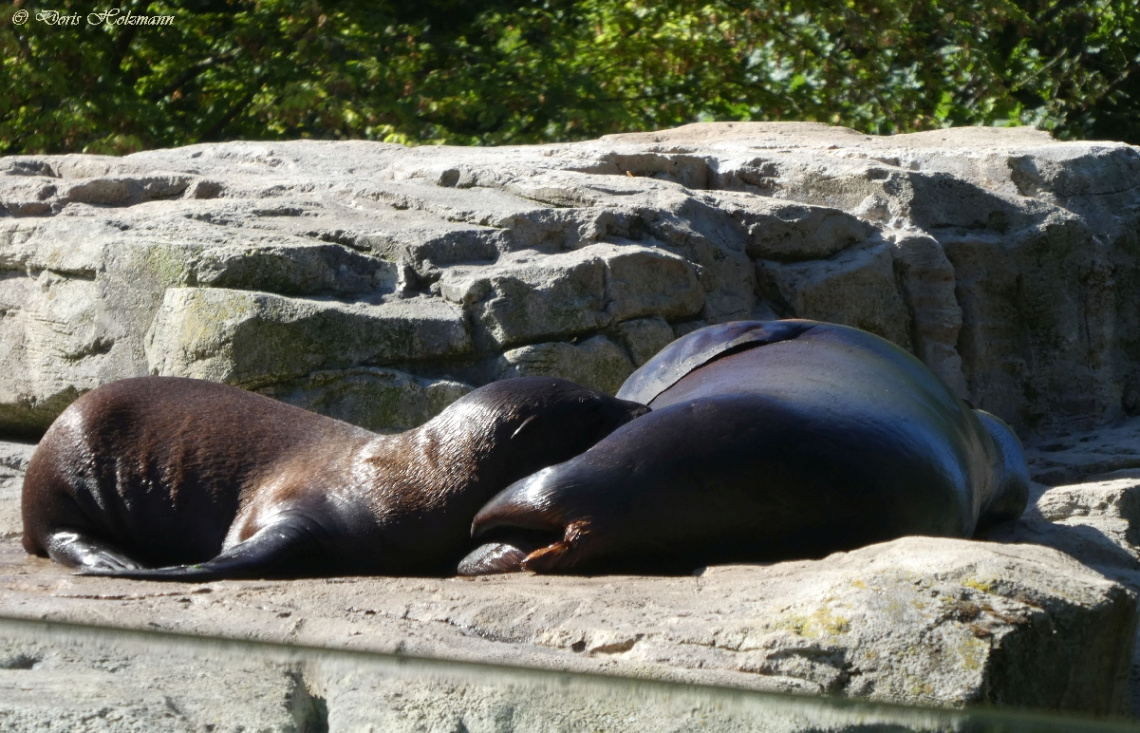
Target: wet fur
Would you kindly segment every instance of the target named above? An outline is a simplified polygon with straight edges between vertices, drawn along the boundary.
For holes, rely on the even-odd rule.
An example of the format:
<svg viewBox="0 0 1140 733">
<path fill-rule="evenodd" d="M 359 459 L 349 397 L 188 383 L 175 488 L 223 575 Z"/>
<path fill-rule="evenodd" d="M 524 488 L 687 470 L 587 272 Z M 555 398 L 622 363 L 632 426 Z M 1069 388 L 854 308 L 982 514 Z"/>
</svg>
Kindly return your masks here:
<svg viewBox="0 0 1140 733">
<path fill-rule="evenodd" d="M 165 579 L 346 574 L 435 574 L 451 572 L 468 543 L 471 517 L 489 497 L 516 479 L 577 454 L 646 409 L 558 379 L 525 378 L 494 383 L 469 393 L 420 428 L 387 437 L 232 387 L 188 379 L 147 377 L 111 383 L 80 398 L 49 428 L 29 463 L 23 490 L 24 548 L 89 573 Z"/>
</svg>

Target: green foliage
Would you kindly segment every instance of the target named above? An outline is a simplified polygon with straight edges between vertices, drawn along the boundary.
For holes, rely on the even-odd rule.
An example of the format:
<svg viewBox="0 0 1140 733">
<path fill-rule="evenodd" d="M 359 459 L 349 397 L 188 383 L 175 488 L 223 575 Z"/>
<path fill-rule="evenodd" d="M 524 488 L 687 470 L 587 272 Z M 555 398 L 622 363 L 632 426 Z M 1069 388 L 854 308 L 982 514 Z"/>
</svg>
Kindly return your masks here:
<svg viewBox="0 0 1140 733">
<path fill-rule="evenodd" d="M 55 152 L 113 153 L 228 139 L 360 138 L 405 143 L 503 144 L 582 139 L 618 131 L 656 129 L 699 120 L 817 120 L 879 134 L 974 124 L 1033 124 L 1063 137 L 1140 140 L 1140 10 L 1134 0 L 807 0 L 797 3 L 730 0 L 565 0 L 408 3 L 402 0 L 319 2 L 315 0 L 126 0 L 117 7 L 136 16 L 173 16 L 167 25 L 89 24 L 87 14 L 106 6 L 62 0 L 51 6 L 19 0 L 0 14 L 4 70 L 0 84 L 0 153 Z M 76 18 L 78 25 L 57 25 L 36 18 L 48 9 Z M 12 22 L 14 11 L 31 13 L 23 25 Z"/>
</svg>

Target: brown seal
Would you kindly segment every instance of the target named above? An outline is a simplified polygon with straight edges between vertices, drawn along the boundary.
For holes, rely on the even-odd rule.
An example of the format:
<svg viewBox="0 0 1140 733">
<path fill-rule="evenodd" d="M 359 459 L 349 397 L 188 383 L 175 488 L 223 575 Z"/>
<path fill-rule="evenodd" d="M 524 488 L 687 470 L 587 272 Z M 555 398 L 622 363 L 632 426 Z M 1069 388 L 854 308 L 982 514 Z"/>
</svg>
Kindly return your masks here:
<svg viewBox="0 0 1140 733">
<path fill-rule="evenodd" d="M 502 380 L 472 391 L 419 428 L 396 435 L 381 435 L 233 387 L 182 378 L 144 377 L 116 382 L 89 392 L 66 409 L 47 431 L 28 465 L 23 490 L 24 549 L 89 573 L 143 578 L 201 580 L 225 577 L 269 577 L 344 574 L 407 574 L 452 572 L 468 542 L 471 519 L 488 498 L 514 481 L 579 453 L 646 409 L 555 377 Z"/>
</svg>

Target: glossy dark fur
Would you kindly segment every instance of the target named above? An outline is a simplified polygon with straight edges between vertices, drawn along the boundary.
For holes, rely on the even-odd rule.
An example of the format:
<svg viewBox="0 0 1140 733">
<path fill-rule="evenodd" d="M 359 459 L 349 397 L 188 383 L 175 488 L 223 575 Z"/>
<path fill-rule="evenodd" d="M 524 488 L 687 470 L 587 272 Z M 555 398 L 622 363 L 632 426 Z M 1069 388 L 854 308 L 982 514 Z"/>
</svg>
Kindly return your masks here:
<svg viewBox="0 0 1140 733">
<path fill-rule="evenodd" d="M 648 403 L 654 411 L 622 427 L 579 457 L 541 471 L 508 487 L 477 514 L 472 531 L 488 541 L 461 563 L 460 572 L 470 574 L 526 569 L 541 572 L 682 572 L 711 563 L 815 557 L 909 534 L 970 537 L 978 526 L 1019 516 L 1028 501 L 1027 469 L 1018 439 L 999 419 L 961 403 L 919 360 L 884 340 L 857 329 L 808 321 L 732 323 L 709 327 L 680 338 L 630 377 L 618 395 Z"/>
<path fill-rule="evenodd" d="M 22 492 L 25 550 L 92 573 L 144 578 L 199 580 L 224 577 L 440 573 L 451 572 L 467 547 L 471 518 L 487 499 L 513 481 L 579 453 L 646 409 L 556 378 L 523 378 L 493 383 L 469 393 L 420 428 L 386 437 L 236 388 L 189 379 L 146 377 L 108 384 L 78 399 L 51 425 L 29 463 Z"/>
</svg>

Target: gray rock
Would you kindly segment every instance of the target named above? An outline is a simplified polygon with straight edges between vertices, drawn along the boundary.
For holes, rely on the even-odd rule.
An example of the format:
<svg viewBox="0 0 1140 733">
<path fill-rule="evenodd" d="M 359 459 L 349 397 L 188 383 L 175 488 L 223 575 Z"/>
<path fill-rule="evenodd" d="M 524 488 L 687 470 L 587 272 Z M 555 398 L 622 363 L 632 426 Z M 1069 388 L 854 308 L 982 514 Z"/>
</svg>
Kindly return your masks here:
<svg viewBox="0 0 1140 733">
<path fill-rule="evenodd" d="M 325 646 L 353 638 L 355 647 L 447 658 L 802 693 L 827 693 L 875 700 L 943 705 L 978 703 L 1105 712 L 1123 712 L 1140 700 L 1140 666 L 1133 666 L 1140 553 L 1137 548 L 1140 478 L 1127 470 L 1052 488 L 1035 483 L 1034 506 L 1020 521 L 991 528 L 988 538 L 1005 544 L 911 537 L 814 561 L 716 567 L 689 578 L 562 578 L 525 575 L 462 580 L 380 578 L 278 582 L 233 581 L 190 587 L 70 576 L 65 568 L 22 555 L 17 514 L 8 516 L 0 551 L 0 616 L 95 623 Z M 517 688 L 486 680 L 443 680 L 427 698 L 421 684 L 315 667 L 304 674 L 306 693 L 323 700 L 330 721 L 354 730 L 363 721 L 398 731 L 397 720 L 447 728 L 458 720 L 471 729 L 511 730 L 502 719 L 535 721 L 550 712 L 543 704 L 506 704 L 521 697 Z M 598 692 L 567 699 L 565 710 L 588 729 L 606 729 L 616 709 L 625 721 L 647 719 L 661 712 Z M 3 444 L 4 463 L 17 476 L 31 451 L 27 444 Z M 398 385 L 408 377 L 383 370 L 366 370 L 356 376 Z M 706 713 L 727 731 L 739 724 L 718 705 Z M 9 481 L 0 495 L 0 505 L 15 505 L 19 481 Z M 1112 435 L 1140 435 L 1140 420 L 1111 429 Z M 1099 445 L 1091 435 L 1072 435 L 1075 446 Z M 257 676 L 283 684 L 278 666 Z M 688 714 L 666 707 L 684 731 Z M 818 722 L 786 730 L 832 730 Z M 364 712 L 360 706 L 371 695 L 375 704 Z M 1099 467 L 1094 456 L 1085 469 Z"/>
<path fill-rule="evenodd" d="M 1071 430 L 1056 432 L 1028 446 L 1026 455 L 1032 477 L 1043 484 L 1054 485 L 1078 482 L 1088 477 L 1127 469 L 1140 468 L 1140 427 L 1137 420 L 1129 419 L 1089 431 Z"/>
<path fill-rule="evenodd" d="M 32 639 L 0 622 L 0 725 L 4 730 L 22 733 L 39 732 L 108 731 L 113 733 L 163 731 L 296 733 L 306 730 L 297 724 L 304 712 L 302 702 L 307 698 L 290 666 L 272 659 L 208 653 L 160 638 L 156 644 L 118 643 L 112 634 L 47 632 Z"/>
<path fill-rule="evenodd" d="M 387 578 L 282 581 L 229 581 L 189 587 L 73 576 L 45 560 L 26 561 L 12 539 L 0 543 L 0 615 L 297 644 L 412 654 L 450 659 L 776 691 L 839 694 L 885 701 L 948 705 L 981 703 L 1105 713 L 1122 711 L 1127 705 L 1127 682 L 1136 618 L 1135 595 L 1058 551 L 1039 547 L 929 538 L 907 538 L 815 561 L 710 568 L 697 578 L 493 576 L 479 580 Z M 338 691 L 309 689 L 332 706 Z"/>
<path fill-rule="evenodd" d="M 1034 130 L 973 128 L 879 138 L 821 125 L 719 123 L 570 144 L 495 149 L 412 147 L 357 142 L 225 143 L 125 156 L 23 156 L 0 164 L 0 356 L 0 433 L 34 437 L 78 395 L 110 380 L 150 373 L 193 376 L 236 384 L 378 430 L 407 429 L 489 378 L 558 374 L 610 392 L 674 335 L 733 318 L 808 317 L 860 326 L 912 350 L 959 394 L 1041 438 L 1029 449 L 1034 502 L 1022 520 L 990 529 L 991 543 L 908 538 L 814 561 L 714 568 L 690 578 L 333 579 L 284 582 L 229 581 L 191 588 L 74 576 L 49 562 L 23 556 L 17 495 L 30 444 L 0 444 L 0 615 L 166 630 L 675 681 L 941 705 L 980 703 L 1113 713 L 1140 704 L 1136 601 L 1140 586 L 1140 424 L 1123 418 L 1140 412 L 1140 304 L 1134 234 L 1140 224 L 1140 153 L 1123 144 L 1057 142 Z M 219 686 L 124 655 L 61 657 L 27 644 L 5 655 L 0 723 L 51 720 L 34 688 L 76 691 L 51 725 L 203 729 L 215 700 L 246 678 L 263 728 L 509 730 L 537 726 L 549 709 L 529 702 L 527 680 L 499 688 L 479 678 L 447 678 L 426 692 L 407 680 L 361 677 L 336 665 L 219 667 Z M 668 721 L 674 728 L 753 729 L 728 705 L 672 700 L 649 708 L 592 689 L 557 701 L 583 729 L 617 730 L 621 722 Z M 93 691 L 115 680 L 134 703 L 98 708 Z M 846 730 L 851 723 L 790 716 L 786 730 Z M 372 718 L 359 706 L 377 700 Z"/>
<path fill-rule="evenodd" d="M 505 352 L 499 360 L 497 378 L 532 376 L 563 376 L 588 387 L 612 394 L 616 392 L 635 368 L 628 355 L 607 337 L 599 335 L 578 343 L 555 342 L 525 346 Z"/>
<path fill-rule="evenodd" d="M 659 317 L 636 319 L 623 322 L 617 325 L 617 330 L 621 341 L 630 355 L 634 366 L 638 368 L 675 339 L 674 331 L 664 319 Z"/>
<path fill-rule="evenodd" d="M 957 344 L 962 324 L 962 313 L 957 301 L 955 271 L 937 241 L 931 237 L 910 232 L 894 232 L 893 236 L 894 246 L 894 262 L 903 301 L 907 304 L 907 316 L 911 326 L 912 346 L 913 352 L 960 397 L 968 397 L 969 393 Z"/>
<path fill-rule="evenodd" d="M 727 733 L 831 733 L 867 731 L 954 731 L 977 722 L 967 713 L 892 708 L 865 704 L 845 708 L 825 698 L 751 693 L 616 679 L 510 673 L 503 670 L 484 670 L 382 674 L 363 672 L 358 664 L 317 664 L 308 667 L 305 679 L 325 705 L 329 733 L 337 731 L 478 731 L 488 733 L 508 733 L 514 731 L 587 731 L 594 733 L 629 731 L 717 731 Z"/>
<path fill-rule="evenodd" d="M 441 278 L 440 292 L 447 300 L 471 309 L 480 334 L 491 349 L 502 349 L 544 337 L 571 336 L 594 331 L 608 323 L 610 318 L 605 311 L 605 264 L 601 258 L 583 253 L 575 252 L 545 257 L 513 256 L 498 265 L 472 268 L 454 268 Z"/>
<path fill-rule="evenodd" d="M 1056 548 L 1140 595 L 1140 419 L 1134 418 L 1113 426 L 1086 432 L 1071 432 L 1040 441 L 1027 450 L 1032 478 L 1036 479 L 1031 488 L 1030 506 L 1019 521 L 997 525 L 985 533 L 985 538 L 1003 542 L 1031 543 Z M 1133 715 L 1140 716 L 1140 647 L 1136 647 L 1129 682 Z"/>
<path fill-rule="evenodd" d="M 957 391 L 1025 431 L 1076 420 L 1089 427 L 1140 412 L 1140 352 L 1130 334 L 1140 325 L 1140 273 L 1131 244 L 1140 216 L 1140 155 L 1133 146 L 1100 142 L 1059 142 L 1031 129 L 966 128 L 881 138 L 812 124 L 716 123 L 568 144 L 490 149 L 311 141 L 201 145 L 124 156 L 29 156 L 0 160 L 0 271 L 0 431 L 34 437 L 77 395 L 113 379 L 155 372 L 204 376 L 288 396 L 291 383 L 320 371 L 395 368 L 414 377 L 479 385 L 499 373 L 504 353 L 538 344 L 583 342 L 602 335 L 621 344 L 636 364 L 649 346 L 629 342 L 633 320 L 662 319 L 676 332 L 727 319 L 780 316 L 819 318 L 864 327 L 911 349 Z"/>
<path fill-rule="evenodd" d="M 293 382 L 278 382 L 260 391 L 265 394 L 288 403 L 375 431 L 401 431 L 418 427 L 439 413 L 447 406 L 473 389 L 472 385 L 448 380 L 433 380 L 416 377 L 397 370 L 371 367 L 357 367 L 348 369 L 314 372 Z"/>
<path fill-rule="evenodd" d="M 767 198 L 742 194 L 734 197 L 724 196 L 727 202 L 738 202 L 739 208 L 733 208 L 729 203 L 728 212 L 746 231 L 746 252 L 750 258 L 784 262 L 826 259 L 873 236 L 875 228 L 857 216 L 825 207 L 804 206 Z"/>
<path fill-rule="evenodd" d="M 488 733 L 519 731 L 724 731 L 728 733 L 856 733 L 868 731 L 963 731 L 1017 730 L 1060 731 L 1121 729 L 1063 715 L 1021 717 L 981 710 L 923 709 L 819 697 L 770 693 L 457 662 L 180 636 L 5 620 L 0 625 L 0 716 L 7 730 L 146 730 L 346 732 L 351 731 L 482 731 Z"/>
<path fill-rule="evenodd" d="M 486 343 L 495 350 L 546 337 L 571 337 L 598 330 L 616 322 L 649 316 L 682 319 L 701 313 L 705 297 L 691 265 L 676 255 L 632 244 L 621 246 L 595 244 L 567 253 L 541 256 L 528 253 L 507 254 L 493 265 L 451 268 L 442 276 L 438 289 L 445 299 L 471 309 Z"/>
<path fill-rule="evenodd" d="M 1078 484 L 1050 487 L 1034 484 L 1034 503 L 1018 522 L 993 528 L 986 534 L 987 538 L 1008 542 L 1031 542 L 1056 548 L 1109 576 L 1121 580 L 1140 593 L 1140 471 L 1132 470 L 1102 475 Z"/>
<path fill-rule="evenodd" d="M 146 358 L 151 374 L 197 378 L 249 387 L 262 387 L 281 381 L 301 378 L 316 371 L 465 355 L 472 347 L 461 310 L 441 301 L 421 298 L 381 306 L 296 299 L 267 293 L 216 288 L 168 288 L 146 338 Z"/>
<path fill-rule="evenodd" d="M 883 337 L 905 348 L 911 349 L 911 324 L 904 301 L 895 288 L 894 257 L 892 247 L 883 241 L 871 245 L 848 248 L 822 262 L 782 263 L 765 260 L 757 260 L 757 276 L 761 293 L 769 295 L 769 299 L 784 315 L 809 314 L 812 319 L 830 322 L 844 322 Z"/>
<path fill-rule="evenodd" d="M 0 441 L 0 539 L 22 536 L 22 524 L 20 499 L 24 475 L 28 463 L 35 448 L 35 444 L 17 443 Z"/>
<path fill-rule="evenodd" d="M 683 258 L 662 251 L 635 245 L 612 248 L 604 255 L 607 267 L 606 297 L 610 314 L 616 322 L 649 317 L 676 320 L 691 318 L 701 313 L 705 303 L 705 295 L 692 266 Z"/>
</svg>

